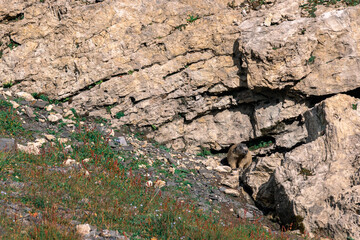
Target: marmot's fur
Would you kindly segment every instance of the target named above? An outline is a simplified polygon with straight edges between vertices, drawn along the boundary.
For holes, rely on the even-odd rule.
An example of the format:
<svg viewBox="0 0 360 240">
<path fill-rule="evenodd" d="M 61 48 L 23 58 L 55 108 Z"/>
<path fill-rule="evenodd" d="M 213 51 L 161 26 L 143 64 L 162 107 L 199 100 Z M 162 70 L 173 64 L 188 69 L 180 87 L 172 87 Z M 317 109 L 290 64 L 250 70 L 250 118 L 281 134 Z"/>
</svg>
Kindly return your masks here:
<svg viewBox="0 0 360 240">
<path fill-rule="evenodd" d="M 227 159 L 228 163 L 232 169 L 236 169 L 238 167 L 244 169 L 246 169 L 252 162 L 252 156 L 248 149 L 246 145 L 242 143 L 241 143 L 231 146 L 230 148 L 227 155 Z"/>
</svg>

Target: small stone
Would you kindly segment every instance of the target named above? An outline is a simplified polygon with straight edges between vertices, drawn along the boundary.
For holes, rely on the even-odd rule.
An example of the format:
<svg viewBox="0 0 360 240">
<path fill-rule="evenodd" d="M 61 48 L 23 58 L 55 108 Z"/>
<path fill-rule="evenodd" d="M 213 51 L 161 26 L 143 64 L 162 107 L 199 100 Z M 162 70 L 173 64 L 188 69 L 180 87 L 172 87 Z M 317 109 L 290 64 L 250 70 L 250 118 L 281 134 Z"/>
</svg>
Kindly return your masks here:
<svg viewBox="0 0 360 240">
<path fill-rule="evenodd" d="M 44 137 L 49 141 L 51 141 L 55 139 L 55 136 L 48 134 L 44 134 Z"/>
<path fill-rule="evenodd" d="M 106 229 L 104 230 L 100 233 L 100 236 L 107 238 L 113 237 L 112 236 L 109 230 Z"/>
<path fill-rule="evenodd" d="M 240 192 L 238 190 L 232 189 L 227 189 L 223 192 L 226 192 L 224 193 L 235 197 L 239 197 L 240 196 Z"/>
<path fill-rule="evenodd" d="M 62 163 L 66 166 L 70 166 L 73 165 L 77 163 L 76 160 L 72 159 L 68 158 L 70 159 L 68 159 Z"/>
<path fill-rule="evenodd" d="M 220 163 L 218 163 L 220 162 L 212 158 L 207 159 L 204 163 L 205 165 L 209 167 L 214 168 L 218 167 Z"/>
<path fill-rule="evenodd" d="M 272 16 L 271 15 L 267 17 L 264 22 L 264 26 L 268 26 L 267 27 L 271 26 Z"/>
<path fill-rule="evenodd" d="M 12 95 L 11 91 L 7 91 L 3 92 L 4 94 L 5 95 L 9 97 L 13 96 Z"/>
<path fill-rule="evenodd" d="M 17 102 L 10 100 L 9 102 L 11 103 L 14 109 L 16 109 L 20 106 Z"/>
<path fill-rule="evenodd" d="M 227 173 L 231 172 L 232 168 L 231 170 L 231 167 L 227 166 L 218 166 L 214 169 L 217 171 L 221 173 Z"/>
<path fill-rule="evenodd" d="M 49 105 L 45 107 L 46 111 L 51 111 L 54 106 L 52 103 L 51 105 Z"/>
<path fill-rule="evenodd" d="M 237 214 L 239 218 L 253 219 L 254 217 L 254 215 L 248 211 L 243 208 L 241 208 L 237 210 Z"/>
<path fill-rule="evenodd" d="M 58 139 L 59 143 L 61 143 L 62 144 L 67 142 L 70 140 L 67 138 L 60 138 Z"/>
<path fill-rule="evenodd" d="M 238 187 L 239 185 L 239 177 L 237 176 L 227 176 L 227 177 L 222 179 L 220 183 L 224 185 L 234 189 Z"/>
<path fill-rule="evenodd" d="M 33 111 L 33 109 L 27 106 L 25 106 L 25 111 L 28 117 L 32 118 L 36 117 L 36 116 Z"/>
<path fill-rule="evenodd" d="M 63 111 L 65 112 L 64 117 L 66 117 L 73 118 L 74 116 L 73 112 L 69 110 L 64 111 L 66 110 Z"/>
<path fill-rule="evenodd" d="M 63 112 L 63 110 L 59 107 L 55 105 L 56 106 L 53 106 L 52 110 L 60 114 L 64 113 Z"/>
<path fill-rule="evenodd" d="M 59 114 L 52 114 L 48 116 L 48 120 L 51 122 L 55 122 L 53 123 L 57 122 L 62 119 L 62 116 Z"/>
<path fill-rule="evenodd" d="M 86 158 L 82 160 L 82 162 L 87 163 L 91 160 L 88 158 Z"/>
<path fill-rule="evenodd" d="M 18 92 L 17 91 L 16 96 L 20 98 L 24 98 L 26 101 L 31 102 L 29 101 L 34 101 L 35 99 L 32 95 L 26 92 Z"/>
<path fill-rule="evenodd" d="M 115 137 L 114 142 L 115 142 L 121 146 L 128 146 L 127 142 L 126 141 L 125 137 L 121 136 L 116 138 Z"/>
<path fill-rule="evenodd" d="M 67 124 L 75 124 L 76 122 L 70 119 L 63 119 L 63 122 Z"/>
<path fill-rule="evenodd" d="M 89 224 L 81 224 L 76 226 L 76 231 L 78 234 L 83 236 L 89 234 L 91 230 L 91 228 Z"/>
<path fill-rule="evenodd" d="M 32 102 L 31 106 L 34 107 L 35 107 L 39 108 L 44 109 L 48 103 L 49 102 L 47 102 L 43 100 L 39 99 L 37 100 Z"/>
</svg>

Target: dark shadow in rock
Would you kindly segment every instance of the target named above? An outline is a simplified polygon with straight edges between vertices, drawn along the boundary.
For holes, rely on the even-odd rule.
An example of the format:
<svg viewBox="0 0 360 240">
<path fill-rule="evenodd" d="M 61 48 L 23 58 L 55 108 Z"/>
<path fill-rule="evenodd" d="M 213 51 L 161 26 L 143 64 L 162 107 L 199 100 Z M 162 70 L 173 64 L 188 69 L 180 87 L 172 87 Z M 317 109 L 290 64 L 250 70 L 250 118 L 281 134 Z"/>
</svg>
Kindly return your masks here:
<svg viewBox="0 0 360 240">
<path fill-rule="evenodd" d="M 235 66 L 237 66 L 238 70 L 237 74 L 239 77 L 240 78 L 239 87 L 244 87 L 248 88 L 247 79 L 247 68 L 241 67 L 243 66 L 242 55 L 242 54 L 239 49 L 239 39 L 238 39 L 234 42 L 233 49 L 233 53 L 232 58 Z"/>
</svg>

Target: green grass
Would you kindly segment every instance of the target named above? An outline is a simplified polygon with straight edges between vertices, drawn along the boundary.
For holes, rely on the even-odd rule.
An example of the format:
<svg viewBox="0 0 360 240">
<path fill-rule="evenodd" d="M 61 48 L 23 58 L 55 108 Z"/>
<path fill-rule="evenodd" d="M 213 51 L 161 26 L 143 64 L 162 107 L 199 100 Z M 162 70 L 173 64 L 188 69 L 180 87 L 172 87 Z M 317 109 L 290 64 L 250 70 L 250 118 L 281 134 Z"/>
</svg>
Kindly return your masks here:
<svg viewBox="0 0 360 240">
<path fill-rule="evenodd" d="M 125 116 L 124 112 L 121 111 L 115 114 L 115 118 L 119 119 L 124 116 Z"/>
<path fill-rule="evenodd" d="M 139 165 L 149 166 L 145 156 L 128 151 L 115 151 L 108 145 L 109 139 L 94 128 L 90 128 L 85 125 L 77 124 L 77 129 L 70 137 L 70 141 L 73 151 L 65 151 L 66 144 L 55 140 L 52 145 L 48 144 L 42 147 L 40 155 L 35 155 L 22 152 L 0 152 L 0 172 L 1 180 L 24 185 L 16 188 L 11 184 L 3 185 L 1 190 L 0 201 L 17 205 L 20 210 L 10 215 L 0 214 L 1 239 L 81 239 L 75 232 L 75 226 L 71 224 L 72 220 L 96 226 L 99 230 L 103 229 L 116 230 L 129 236 L 133 239 L 238 239 L 287 239 L 273 236 L 257 223 L 252 224 L 242 220 L 237 224 L 225 223 L 218 214 L 203 211 L 197 208 L 197 204 L 191 201 L 191 196 L 185 201 L 178 200 L 180 196 L 185 197 L 189 194 L 188 190 L 191 183 L 187 178 L 191 171 L 176 169 L 173 175 L 169 173 L 167 164 L 159 160 L 155 161 L 153 165 L 156 169 L 156 174 L 163 174 L 165 180 L 172 178 L 174 182 L 178 183 L 176 187 L 170 187 L 166 186 L 161 189 L 146 186 L 148 178 L 144 172 L 139 172 Z M 10 103 L 0 100 L 0 132 L 5 135 L 22 134 L 24 130 Z M 72 168 L 63 165 L 64 161 L 69 158 L 76 160 L 82 167 Z M 26 215 L 31 219 L 30 224 L 22 224 L 21 219 Z M 46 131 L 55 135 L 55 129 Z M 25 212 L 20 211 L 26 207 L 30 209 Z M 82 162 L 86 158 L 91 160 L 87 162 Z"/>
<path fill-rule="evenodd" d="M 198 16 L 188 15 L 188 18 L 185 20 L 189 23 L 190 23 L 194 22 L 199 19 L 201 18 L 197 15 Z"/>
<path fill-rule="evenodd" d="M 205 148 L 201 148 L 201 152 L 196 155 L 199 156 L 205 157 L 211 155 L 212 155 L 211 151 Z"/>
<path fill-rule="evenodd" d="M 4 100 L 0 100 L 0 136 L 12 136 L 10 137 L 18 136 L 27 132 L 22 126 L 21 121 L 19 117 L 16 113 L 16 111 L 13 107 L 12 104 Z"/>
<path fill-rule="evenodd" d="M 360 0 L 307 0 L 307 3 L 304 4 L 299 7 L 303 8 L 307 13 L 308 17 L 316 17 L 316 14 L 315 14 L 318 5 L 323 5 L 327 6 L 334 5 L 338 3 L 344 4 L 347 6 L 355 6 L 359 4 L 360 2 Z"/>
<path fill-rule="evenodd" d="M 270 146 L 274 143 L 271 141 L 261 141 L 257 143 L 252 144 L 254 145 L 249 146 L 249 150 L 253 151 L 261 148 L 265 148 Z"/>
<path fill-rule="evenodd" d="M 316 57 L 315 56 L 311 56 L 308 60 L 307 63 L 309 64 L 313 64 L 315 60 Z"/>
<path fill-rule="evenodd" d="M 43 148 L 42 154 L 38 156 L 19 152 L 15 154 L 5 153 L 0 154 L 0 175 L 7 179 L 24 183 L 21 196 L 0 195 L 0 199 L 19 204 L 31 208 L 32 214 L 44 216 L 40 224 L 28 227 L 13 223 L 9 224 L 9 217 L 2 219 L 5 237 L 16 239 L 28 238 L 35 239 L 74 239 L 78 238 L 73 231 L 70 221 L 75 220 L 97 226 L 100 229 L 109 229 L 133 234 L 132 237 L 167 239 L 251 239 L 262 236 L 272 239 L 266 231 L 260 226 L 250 224 L 231 226 L 223 223 L 218 216 L 203 212 L 195 207 L 190 201 L 182 202 L 168 196 L 164 197 L 161 190 L 146 187 L 145 184 L 148 179 L 142 175 L 133 172 L 137 165 L 143 159 L 134 157 L 128 152 L 114 152 L 107 144 L 108 140 L 97 131 L 84 127 L 79 129 L 70 137 L 74 141 L 80 141 L 85 143 L 79 146 L 73 146 L 74 151 L 68 155 L 63 151 L 64 145 L 57 142 L 54 146 Z M 70 170 L 65 172 L 51 170 L 55 168 L 64 168 L 61 163 L 69 157 L 79 162 L 85 158 L 91 158 L 90 162 L 84 164 L 82 170 Z M 176 179 L 186 185 L 187 171 L 175 170 Z M 128 159 L 133 158 L 130 166 L 124 167 L 119 159 Z M 8 193 L 13 190 L 8 186 L 4 186 L 3 191 Z M 89 178 L 83 174 L 85 170 L 90 172 Z M 67 229 L 64 233 L 61 229 Z M 87 199 L 87 203 L 82 200 Z"/>
</svg>

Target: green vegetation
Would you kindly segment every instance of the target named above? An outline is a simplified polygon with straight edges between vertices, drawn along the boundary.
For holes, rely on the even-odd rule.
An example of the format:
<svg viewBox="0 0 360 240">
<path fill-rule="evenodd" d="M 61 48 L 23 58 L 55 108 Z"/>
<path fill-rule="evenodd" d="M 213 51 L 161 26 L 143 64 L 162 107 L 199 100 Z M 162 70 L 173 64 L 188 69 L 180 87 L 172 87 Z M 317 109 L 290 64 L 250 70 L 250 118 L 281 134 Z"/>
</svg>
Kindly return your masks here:
<svg viewBox="0 0 360 240">
<path fill-rule="evenodd" d="M 315 60 L 316 57 L 315 56 L 311 56 L 308 60 L 307 63 L 309 64 L 313 64 Z"/>
<path fill-rule="evenodd" d="M 352 104 L 352 108 L 353 110 L 357 110 L 357 108 L 358 104 Z"/>
<path fill-rule="evenodd" d="M 10 43 L 6 45 L 11 49 L 9 50 L 12 50 L 20 45 L 20 44 L 11 39 L 10 38 Z"/>
<path fill-rule="evenodd" d="M 0 202 L 17 207 L 14 213 L 0 215 L 1 237 L 5 239 L 82 239 L 76 232 L 74 221 L 80 224 L 87 223 L 100 229 L 116 230 L 132 239 L 278 239 L 286 239 L 286 236 L 280 236 L 270 233 L 257 222 L 251 223 L 241 219 L 236 223 L 223 220 L 218 213 L 204 211 L 198 208 L 191 194 L 192 183 L 190 179 L 197 171 L 173 167 L 173 171 L 169 171 L 169 165 L 162 160 L 154 159 L 150 173 L 176 185 L 159 188 L 147 184 L 149 180 L 148 168 L 150 169 L 149 157 L 132 151 L 116 150 L 109 145 L 109 135 L 105 135 L 94 127 L 77 121 L 75 131 L 70 134 L 69 141 L 65 144 L 56 139 L 50 144 L 43 144 L 39 156 L 20 151 L 12 152 L 0 152 L 0 172 L 1 180 L 11 183 L 3 185 L 0 195 Z M 26 133 L 16 112 L 10 103 L 0 99 L 0 135 L 22 137 Z M 61 126 L 66 123 L 59 123 L 56 128 L 49 128 L 43 131 L 60 138 Z M 70 158 L 78 162 L 73 167 L 64 165 L 64 161 Z M 154 143 L 159 148 L 170 152 L 170 148 Z M 78 121 L 80 119 L 75 109 L 71 109 Z M 140 139 L 145 134 L 140 132 L 134 136 Z M 209 155 L 210 151 L 202 149 L 203 155 Z M 23 219 L 27 219 L 29 224 L 23 224 Z M 72 151 L 66 150 L 69 144 Z"/>
<path fill-rule="evenodd" d="M 308 13 L 308 17 L 316 17 L 316 15 L 315 13 L 317 9 L 316 7 L 319 5 L 324 5 L 326 6 L 335 5 L 339 3 L 341 4 L 345 4 L 348 6 L 355 6 L 359 4 L 360 2 L 360 0 L 307 0 L 307 3 L 304 4 L 299 7 L 303 8 Z"/>
<path fill-rule="evenodd" d="M 132 75 L 134 72 L 134 70 L 129 70 L 127 74 L 130 75 Z"/>
<path fill-rule="evenodd" d="M 88 86 L 87 87 L 89 90 L 98 85 L 101 85 L 103 82 L 103 80 L 100 80 L 96 82 L 92 84 L 91 84 Z"/>
<path fill-rule="evenodd" d="M 301 167 L 300 172 L 301 175 L 308 177 L 309 176 L 313 176 L 313 174 L 311 170 Z"/>
<path fill-rule="evenodd" d="M 256 143 L 250 146 L 249 149 L 251 151 L 257 150 L 257 149 L 261 148 L 265 148 L 270 146 L 274 143 L 271 141 L 261 141 L 258 143 Z"/>
<path fill-rule="evenodd" d="M 17 117 L 16 111 L 13 107 L 12 104 L 4 100 L 0 100 L 0 136 L 19 136 L 17 135 L 25 134 L 25 130 L 22 126 L 21 120 L 18 115 Z"/>
<path fill-rule="evenodd" d="M 184 30 L 186 28 L 187 24 L 181 24 L 177 26 L 174 28 L 181 31 Z"/>
<path fill-rule="evenodd" d="M 70 97 L 66 97 L 66 98 L 60 100 L 54 99 L 49 98 L 49 97 L 44 94 L 40 93 L 32 93 L 31 95 L 36 99 L 41 99 L 41 100 L 49 102 L 51 104 L 58 104 L 62 102 L 66 102 L 70 100 Z"/>
<path fill-rule="evenodd" d="M 201 152 L 197 154 L 197 156 L 201 156 L 204 157 L 208 156 L 212 154 L 210 150 L 207 149 L 202 147 L 201 150 Z"/>
<path fill-rule="evenodd" d="M 75 228 L 71 221 L 93 225 L 100 229 L 108 229 L 115 230 L 134 239 L 247 239 L 278 239 L 259 225 L 241 221 L 237 224 L 225 223 L 218 215 L 205 212 L 199 209 L 190 201 L 178 200 L 162 191 L 184 191 L 192 184 L 186 179 L 190 171 L 176 169 L 174 173 L 174 181 L 180 183 L 176 189 L 165 187 L 161 189 L 145 186 L 148 179 L 145 174 L 135 173 L 134 169 L 145 162 L 143 156 L 134 154 L 128 151 L 114 151 L 108 144 L 109 139 L 98 131 L 84 126 L 79 126 L 70 137 L 73 151 L 68 152 L 64 151 L 65 145 L 56 140 L 53 145 L 43 146 L 40 156 L 21 152 L 12 153 L 0 152 L 0 174 L 4 181 L 16 182 L 25 185 L 21 189 L 21 194 L 9 194 L 15 190 L 11 184 L 3 185 L 0 201 L 16 204 L 21 209 L 28 208 L 27 212 L 20 213 L 13 215 L 1 215 L 0 220 L 3 239 L 81 239 L 75 232 Z M 80 164 L 81 168 L 73 168 L 62 165 L 64 161 L 69 158 L 73 159 Z M 0 104 L 2 111 L 12 111 L 12 105 L 3 100 Z M 22 215 L 28 215 L 32 220 L 29 225 L 21 224 Z M 1 125 L 0 129 L 12 133 L 14 128 Z M 10 112 L 12 121 L 20 125 L 13 112 Z M 85 158 L 91 159 L 87 162 L 83 162 Z M 121 164 L 129 160 L 128 165 Z M 164 164 L 158 161 L 154 165 Z M 1 121 L 5 118 L 1 114 Z M 79 142 L 84 144 L 75 144 Z"/>
<path fill-rule="evenodd" d="M 10 82 L 5 83 L 3 84 L 3 88 L 9 88 L 13 86 L 14 84 L 14 83 L 10 81 Z"/>
<path fill-rule="evenodd" d="M 120 119 L 120 118 L 125 116 L 124 112 L 121 111 L 115 114 L 115 118 Z"/>
<path fill-rule="evenodd" d="M 192 15 L 188 15 L 188 18 L 185 20 L 189 23 L 190 23 L 194 22 L 199 19 L 201 18 L 197 15 L 196 17 Z"/>
</svg>

